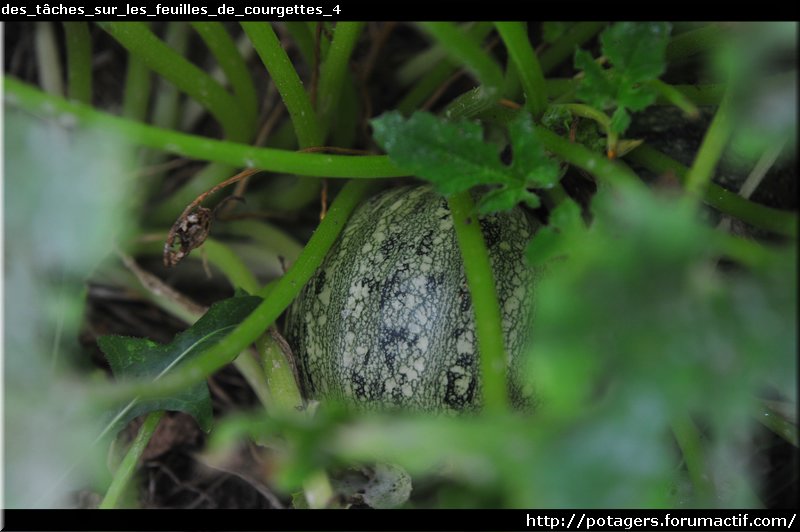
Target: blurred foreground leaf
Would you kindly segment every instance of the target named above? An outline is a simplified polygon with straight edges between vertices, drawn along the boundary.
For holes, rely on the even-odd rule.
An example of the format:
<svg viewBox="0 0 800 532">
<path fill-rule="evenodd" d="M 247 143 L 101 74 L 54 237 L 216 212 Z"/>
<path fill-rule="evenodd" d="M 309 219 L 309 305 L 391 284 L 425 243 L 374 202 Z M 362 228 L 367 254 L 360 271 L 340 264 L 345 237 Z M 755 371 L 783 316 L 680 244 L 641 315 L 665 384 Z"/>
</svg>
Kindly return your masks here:
<svg viewBox="0 0 800 532">
<path fill-rule="evenodd" d="M 91 380 L 78 376 L 75 367 L 90 357 L 77 355 L 76 340 L 83 313 L 85 279 L 115 245 L 122 245 L 134 227 L 131 216 L 138 206 L 138 196 L 132 186 L 132 150 L 127 144 L 104 131 L 75 128 L 69 114 L 55 120 L 43 120 L 6 105 L 4 120 L 4 210 L 5 216 L 4 341 L 5 481 L 6 505 L 11 508 L 65 507 L 75 502 L 70 500 L 71 491 L 103 485 L 105 452 L 91 446 L 100 429 L 98 411 L 89 401 Z"/>
</svg>

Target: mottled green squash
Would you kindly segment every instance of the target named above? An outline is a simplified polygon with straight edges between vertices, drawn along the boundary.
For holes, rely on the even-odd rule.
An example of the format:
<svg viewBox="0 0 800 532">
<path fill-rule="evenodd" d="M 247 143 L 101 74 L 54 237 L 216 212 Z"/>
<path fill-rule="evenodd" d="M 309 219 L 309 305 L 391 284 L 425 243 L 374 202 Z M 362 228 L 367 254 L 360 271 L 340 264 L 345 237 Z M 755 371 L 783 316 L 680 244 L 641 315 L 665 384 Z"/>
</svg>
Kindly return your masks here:
<svg viewBox="0 0 800 532">
<path fill-rule="evenodd" d="M 366 409 L 395 408 L 436 412 L 472 410 L 479 407 L 480 388 L 479 367 L 472 306 L 452 219 L 446 201 L 428 186 L 396 188 L 378 195 L 357 209 L 323 263 L 288 312 L 287 339 L 298 357 L 305 394 L 316 399 L 334 399 Z M 492 263 L 503 319 L 504 340 L 510 364 L 524 346 L 529 329 L 529 294 L 533 276 L 524 259 L 524 249 L 536 225 L 521 209 L 484 217 L 480 221 Z"/>
</svg>

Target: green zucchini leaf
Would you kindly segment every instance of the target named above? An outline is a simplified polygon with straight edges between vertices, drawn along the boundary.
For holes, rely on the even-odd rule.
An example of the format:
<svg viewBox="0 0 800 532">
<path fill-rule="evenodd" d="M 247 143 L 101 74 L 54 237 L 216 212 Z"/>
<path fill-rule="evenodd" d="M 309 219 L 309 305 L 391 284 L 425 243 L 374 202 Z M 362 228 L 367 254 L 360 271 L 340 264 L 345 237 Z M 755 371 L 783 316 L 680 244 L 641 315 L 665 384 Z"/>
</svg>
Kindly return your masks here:
<svg viewBox="0 0 800 532">
<path fill-rule="evenodd" d="M 447 196 L 456 194 L 478 186 L 493 186 L 480 203 L 478 209 L 482 214 L 512 209 L 517 203 L 523 202 L 534 208 L 539 205 L 539 198 L 529 189 L 550 188 L 557 183 L 559 176 L 558 164 L 547 156 L 536 135 L 531 116 L 521 112 L 509 125 L 508 129 L 513 153 L 511 165 L 503 164 L 500 158 L 500 147 L 484 140 L 484 133 L 479 123 L 465 120 L 448 121 L 424 112 L 417 112 L 407 119 L 397 112 L 389 112 L 373 120 L 374 137 L 387 153 L 390 159 L 417 176 L 433 183 L 439 192 Z"/>
<path fill-rule="evenodd" d="M 179 365 L 195 357 L 212 346 L 249 315 L 262 299 L 256 296 L 238 295 L 214 304 L 205 315 L 187 330 L 179 334 L 168 344 L 162 345 L 147 339 L 118 336 L 103 336 L 98 339 L 98 344 L 107 357 L 113 373 L 119 380 L 151 378 L 157 380 Z M 158 410 L 175 410 L 185 412 L 193 416 L 203 430 L 210 431 L 212 424 L 212 410 L 207 384 L 202 382 L 178 393 L 167 397 L 139 401 L 135 400 L 122 407 L 113 417 L 108 430 L 118 431 L 136 416 Z"/>
<path fill-rule="evenodd" d="M 630 123 L 630 111 L 639 111 L 644 109 L 655 101 L 657 95 L 655 91 L 647 82 L 657 79 L 663 74 L 666 68 L 665 53 L 671 27 L 667 22 L 620 22 L 609 27 L 601 34 L 600 39 L 603 54 L 613 68 L 605 71 L 585 50 L 577 50 L 574 59 L 575 67 L 583 71 L 584 76 L 577 88 L 576 96 L 596 108 L 604 111 L 614 109 L 611 126 L 613 133 L 622 134 Z"/>
</svg>

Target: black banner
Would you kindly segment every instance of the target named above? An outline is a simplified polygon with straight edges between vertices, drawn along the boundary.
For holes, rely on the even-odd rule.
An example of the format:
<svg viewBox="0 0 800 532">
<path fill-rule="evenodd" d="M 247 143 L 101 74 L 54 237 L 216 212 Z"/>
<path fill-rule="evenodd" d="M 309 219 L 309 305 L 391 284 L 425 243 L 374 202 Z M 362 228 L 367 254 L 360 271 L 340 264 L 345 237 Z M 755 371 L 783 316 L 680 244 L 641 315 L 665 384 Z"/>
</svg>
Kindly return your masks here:
<svg viewBox="0 0 800 532">
<path fill-rule="evenodd" d="M 790 529 L 795 526 L 796 513 L 792 511 L 762 510 L 462 510 L 209 510 L 202 511 L 162 510 L 10 510 L 5 512 L 4 530 L 24 531 L 45 530 L 81 531 L 110 530 L 164 531 L 173 530 L 215 530 L 238 531 L 265 530 L 313 530 L 344 531 L 379 530 L 394 531 L 411 530 L 452 531 L 548 531 L 565 530 L 584 531 L 693 530 L 727 530 Z"/>
</svg>

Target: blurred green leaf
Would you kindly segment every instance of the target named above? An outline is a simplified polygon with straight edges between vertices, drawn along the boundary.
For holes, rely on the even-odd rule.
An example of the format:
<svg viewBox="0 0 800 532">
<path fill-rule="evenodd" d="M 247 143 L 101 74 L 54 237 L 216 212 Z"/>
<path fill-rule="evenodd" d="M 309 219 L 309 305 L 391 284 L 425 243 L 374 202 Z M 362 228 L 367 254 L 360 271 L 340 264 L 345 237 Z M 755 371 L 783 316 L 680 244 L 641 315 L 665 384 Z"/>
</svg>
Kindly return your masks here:
<svg viewBox="0 0 800 532">
<path fill-rule="evenodd" d="M 88 357 L 80 352 L 76 341 L 83 316 L 87 277 L 116 246 L 122 247 L 136 226 L 135 212 L 140 198 L 133 179 L 133 149 L 129 144 L 104 130 L 77 127 L 69 113 L 48 121 L 10 106 L 4 106 L 4 337 L 5 487 L 7 508 L 44 508 L 73 506 L 73 490 L 100 488 L 108 475 L 103 453 L 92 447 L 95 436 L 101 431 L 99 414 L 91 400 L 92 380 L 85 377 Z"/>
<path fill-rule="evenodd" d="M 786 145 L 787 159 L 796 154 L 797 132 L 797 100 L 798 88 L 797 53 L 798 47 L 797 22 L 757 22 L 733 25 L 729 29 L 729 34 L 712 58 L 714 69 L 719 77 L 726 82 L 733 106 L 735 122 L 731 148 L 747 172 L 765 152 Z"/>
<path fill-rule="evenodd" d="M 534 266 L 542 266 L 551 259 L 555 257 L 563 256 L 569 253 L 568 244 L 572 241 L 568 239 L 573 233 L 586 230 L 582 220 L 581 208 L 575 201 L 567 197 L 552 210 L 547 225 L 539 229 L 534 235 L 526 250 L 526 255 L 530 264 Z"/>
<path fill-rule="evenodd" d="M 213 345 L 249 315 L 262 299 L 256 296 L 238 295 L 216 303 L 196 322 L 188 329 L 178 334 L 169 344 L 161 345 L 146 339 L 117 336 L 106 336 L 98 338 L 98 344 L 107 357 L 115 376 L 119 379 L 138 379 L 149 378 L 156 380 L 177 366 L 194 358 Z M 143 401 L 135 401 L 125 407 L 113 418 L 114 430 L 120 430 L 132 419 L 143 414 L 159 410 L 173 410 L 186 412 L 195 418 L 203 430 L 210 431 L 212 424 L 212 409 L 207 384 L 202 382 L 182 392 L 167 397 Z"/>
</svg>

